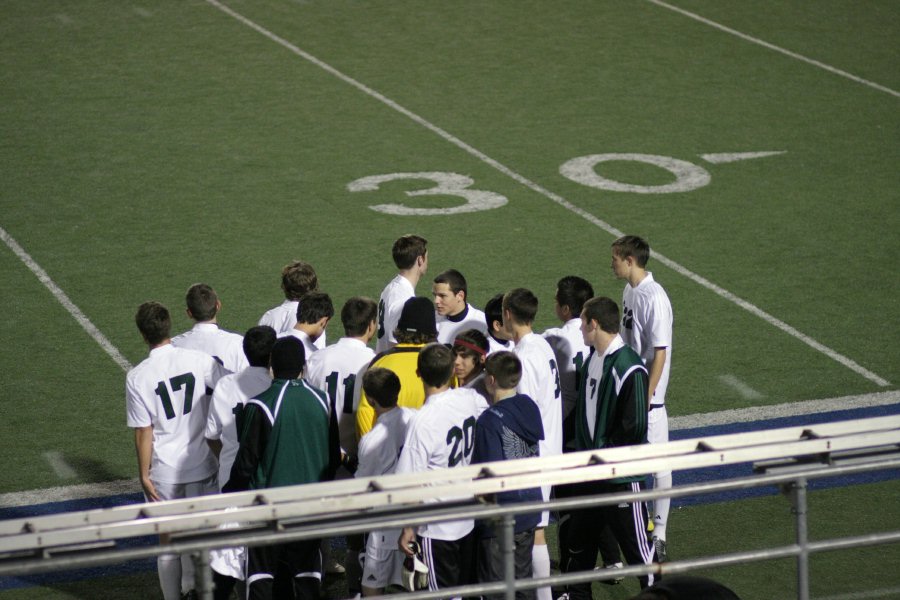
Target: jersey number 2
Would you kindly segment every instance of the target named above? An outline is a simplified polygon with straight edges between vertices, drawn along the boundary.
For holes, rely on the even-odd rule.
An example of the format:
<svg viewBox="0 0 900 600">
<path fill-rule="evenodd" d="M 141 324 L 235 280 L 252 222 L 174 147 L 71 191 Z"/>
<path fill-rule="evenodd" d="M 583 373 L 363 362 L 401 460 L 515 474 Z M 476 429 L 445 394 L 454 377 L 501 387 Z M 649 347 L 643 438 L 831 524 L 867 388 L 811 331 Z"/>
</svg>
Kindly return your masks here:
<svg viewBox="0 0 900 600">
<path fill-rule="evenodd" d="M 173 393 L 179 391 L 184 388 L 183 414 L 187 414 L 191 412 L 195 385 L 195 379 L 192 373 L 185 373 L 168 379 Z M 155 392 L 160 398 L 167 419 L 171 420 L 176 416 L 169 391 L 164 381 L 160 381 L 156 387 Z"/>
<path fill-rule="evenodd" d="M 475 417 L 468 417 L 463 424 L 463 428 L 454 427 L 449 430 L 446 439 L 447 443 L 452 445 L 448 462 L 448 467 L 453 467 L 462 461 L 466 457 L 470 456 L 472 452 L 474 444 L 473 434 L 476 423 Z"/>
</svg>

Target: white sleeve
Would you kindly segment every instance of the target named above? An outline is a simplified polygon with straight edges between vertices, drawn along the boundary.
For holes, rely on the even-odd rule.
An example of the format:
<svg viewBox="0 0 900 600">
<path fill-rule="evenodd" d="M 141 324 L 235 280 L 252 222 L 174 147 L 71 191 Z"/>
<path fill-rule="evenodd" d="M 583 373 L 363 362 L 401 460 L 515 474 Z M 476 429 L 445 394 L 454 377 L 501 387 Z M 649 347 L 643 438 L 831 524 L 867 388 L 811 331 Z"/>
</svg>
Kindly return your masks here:
<svg viewBox="0 0 900 600">
<path fill-rule="evenodd" d="M 219 409 L 226 403 L 222 397 L 223 393 L 222 389 L 224 385 L 217 385 L 212 396 L 204 436 L 206 439 L 217 440 L 221 438 L 223 429 L 223 425 Z"/>
<path fill-rule="evenodd" d="M 133 428 L 146 427 L 152 425 L 152 417 L 131 378 L 126 378 L 126 414 L 127 426 Z"/>
<path fill-rule="evenodd" d="M 664 296 L 655 296 L 652 303 L 648 307 L 647 322 L 650 335 L 650 341 L 653 348 L 663 347 L 667 348 L 671 346 L 672 336 L 672 329 L 671 324 L 673 319 L 672 314 L 671 305 Z"/>
</svg>

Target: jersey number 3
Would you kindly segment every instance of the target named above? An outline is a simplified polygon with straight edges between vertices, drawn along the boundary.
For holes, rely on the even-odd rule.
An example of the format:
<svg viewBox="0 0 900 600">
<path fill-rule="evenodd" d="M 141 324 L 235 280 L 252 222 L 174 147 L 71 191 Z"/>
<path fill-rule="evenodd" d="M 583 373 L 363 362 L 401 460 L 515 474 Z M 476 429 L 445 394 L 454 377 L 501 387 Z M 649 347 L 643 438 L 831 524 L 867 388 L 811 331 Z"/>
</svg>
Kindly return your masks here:
<svg viewBox="0 0 900 600">
<path fill-rule="evenodd" d="M 171 387 L 172 393 L 178 392 L 184 388 L 183 414 L 187 414 L 191 412 L 195 385 L 195 379 L 192 373 L 185 373 L 180 375 L 170 378 L 168 383 Z M 165 381 L 160 381 L 156 387 L 155 392 L 160 398 L 167 419 L 171 420 L 176 416 L 171 397 Z"/>
</svg>

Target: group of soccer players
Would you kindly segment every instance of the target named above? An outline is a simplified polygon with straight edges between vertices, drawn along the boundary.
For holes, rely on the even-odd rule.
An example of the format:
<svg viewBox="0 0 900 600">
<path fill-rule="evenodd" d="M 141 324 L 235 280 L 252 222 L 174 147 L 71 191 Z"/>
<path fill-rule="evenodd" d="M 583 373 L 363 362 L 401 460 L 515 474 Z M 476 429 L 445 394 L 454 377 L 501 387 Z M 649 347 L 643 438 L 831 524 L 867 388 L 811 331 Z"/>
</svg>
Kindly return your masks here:
<svg viewBox="0 0 900 600">
<path fill-rule="evenodd" d="M 626 282 L 621 307 L 609 297 L 595 297 L 591 283 L 575 275 L 560 278 L 554 300 L 561 326 L 538 334 L 533 329 L 539 301 L 529 289 L 518 288 L 495 295 L 481 311 L 470 305 L 465 277 L 453 268 L 433 277 L 430 298 L 415 293 L 429 266 L 427 240 L 409 234 L 395 241 L 391 254 L 398 271 L 376 302 L 363 296 L 347 299 L 340 312 L 344 336 L 327 346 L 324 331 L 336 311 L 329 295 L 319 291 L 315 268 L 303 261 L 293 262 L 282 269 L 283 303 L 267 312 L 242 336 L 219 329 L 216 319 L 222 304 L 210 285 L 194 284 L 186 294 L 187 315 L 196 322 L 191 330 L 171 338 L 171 315 L 163 305 L 149 301 L 139 307 L 135 322 L 151 353 L 126 378 L 127 423 L 134 431 L 140 481 L 147 501 L 324 481 L 337 477 L 366 477 L 452 468 L 469 464 L 668 440 L 665 400 L 672 350 L 672 309 L 666 293 L 646 269 L 650 246 L 637 236 L 624 236 L 611 245 L 612 271 Z M 429 589 L 502 579 L 502 553 L 491 524 L 464 520 L 368 533 L 365 540 L 348 538 L 347 579 L 350 590 L 373 596 L 398 583 L 402 559 L 415 556 L 427 565 Z M 643 503 L 558 514 L 560 569 L 565 572 L 593 569 L 599 552 L 606 567 L 665 561 L 668 502 L 656 501 L 651 525 Z M 319 542 L 300 542 L 265 548 L 228 548 L 211 554 L 217 598 L 229 598 L 236 583 L 243 580 L 249 598 L 318 597 L 322 562 Z M 551 515 L 547 512 L 515 517 L 515 565 L 517 578 L 550 576 L 550 557 L 544 532 Z M 640 490 L 643 477 L 497 494 L 497 503 L 549 500 L 552 493 L 560 496 Z M 176 554 L 158 558 L 160 583 L 166 600 L 192 596 L 193 574 L 190 563 Z M 578 584 L 564 591 L 573 600 L 590 598 L 590 584 Z M 552 600 L 551 588 L 540 588 L 517 596 Z M 654 474 L 656 487 L 671 487 L 671 472 Z M 653 575 L 640 578 L 643 588 L 653 583 Z"/>
</svg>

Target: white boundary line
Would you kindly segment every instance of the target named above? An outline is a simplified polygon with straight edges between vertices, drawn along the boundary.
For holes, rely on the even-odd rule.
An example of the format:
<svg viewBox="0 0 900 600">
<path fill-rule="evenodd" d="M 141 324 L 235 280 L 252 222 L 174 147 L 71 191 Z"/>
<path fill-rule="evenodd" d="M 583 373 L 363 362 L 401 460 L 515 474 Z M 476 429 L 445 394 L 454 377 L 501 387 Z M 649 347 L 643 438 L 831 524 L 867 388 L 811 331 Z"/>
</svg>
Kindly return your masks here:
<svg viewBox="0 0 900 600">
<path fill-rule="evenodd" d="M 33 259 L 4 229 L 0 226 L 0 238 L 13 252 L 37 277 L 42 283 L 79 324 L 122 369 L 127 372 L 133 366 L 109 340 L 68 297 L 65 293 Z"/>
<path fill-rule="evenodd" d="M 671 431 L 764 420 L 845 410 L 860 409 L 900 403 L 900 390 L 872 394 L 816 400 L 793 402 L 783 404 L 681 416 L 668 418 Z M 124 494 L 141 493 L 141 488 L 136 478 L 93 484 L 83 484 L 0 494 L 0 508 L 6 508 Z"/>
<path fill-rule="evenodd" d="M 207 3 L 293 53 L 369 96 L 379 101 L 471 155 L 526 187 L 540 194 L 612 235 L 615 239 L 625 234 L 608 223 L 521 175 L 439 127 L 373 89 L 347 75 L 219 2 L 215 0 L 206 0 Z M 654 251 L 653 256 L 655 260 L 731 302 L 759 317 L 771 325 L 786 333 L 880 386 L 887 387 L 891 385 L 888 381 L 873 372 L 866 369 L 851 359 L 840 354 L 759 308 L 666 257 Z"/>
<path fill-rule="evenodd" d="M 706 25 L 787 56 L 814 66 L 834 74 L 900 98 L 900 92 L 880 84 L 870 81 L 829 65 L 775 45 L 760 39 L 738 31 L 689 11 L 669 4 L 660 0 L 647 0 L 653 4 L 681 14 Z"/>
</svg>

